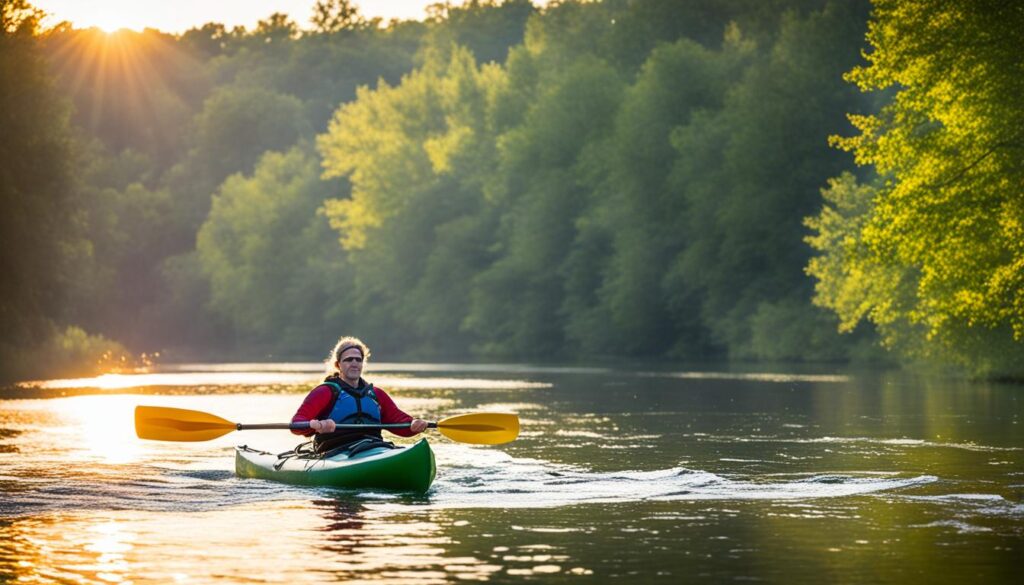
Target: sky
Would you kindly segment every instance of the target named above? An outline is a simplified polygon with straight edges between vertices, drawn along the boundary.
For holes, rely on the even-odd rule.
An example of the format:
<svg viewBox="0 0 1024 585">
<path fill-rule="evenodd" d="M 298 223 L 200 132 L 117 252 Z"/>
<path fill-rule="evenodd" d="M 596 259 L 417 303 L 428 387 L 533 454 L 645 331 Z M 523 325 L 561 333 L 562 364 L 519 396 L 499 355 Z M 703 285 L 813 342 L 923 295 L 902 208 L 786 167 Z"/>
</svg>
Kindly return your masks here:
<svg viewBox="0 0 1024 585">
<path fill-rule="evenodd" d="M 62 21 L 69 21 L 77 28 L 89 28 L 95 26 L 109 32 L 124 28 L 139 30 L 149 27 L 172 33 L 180 33 L 209 22 L 220 22 L 230 28 L 236 25 L 242 25 L 251 30 L 257 22 L 275 12 L 286 13 L 303 28 L 308 28 L 314 0 L 30 0 L 32 4 L 50 15 L 45 23 L 52 25 Z M 364 17 L 380 17 L 386 21 L 392 18 L 409 19 L 422 19 L 425 15 L 425 7 L 439 0 L 354 0 Z M 462 4 L 463 0 L 451 0 L 451 4 Z"/>
</svg>

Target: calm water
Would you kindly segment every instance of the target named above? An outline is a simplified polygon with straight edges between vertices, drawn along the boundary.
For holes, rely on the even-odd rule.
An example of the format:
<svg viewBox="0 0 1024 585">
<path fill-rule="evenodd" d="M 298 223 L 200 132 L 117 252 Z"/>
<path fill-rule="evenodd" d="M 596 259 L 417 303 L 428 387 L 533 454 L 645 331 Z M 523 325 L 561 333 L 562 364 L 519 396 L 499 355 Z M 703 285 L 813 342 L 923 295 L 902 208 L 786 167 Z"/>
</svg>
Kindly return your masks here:
<svg viewBox="0 0 1024 585">
<path fill-rule="evenodd" d="M 917 583 L 1014 583 L 1024 561 L 1024 388 L 888 374 L 806 376 L 770 373 L 638 372 L 625 379 L 598 369 L 376 363 L 366 377 L 389 390 L 407 412 L 434 419 L 472 411 L 512 411 L 522 418 L 522 434 L 515 443 L 490 448 L 458 444 L 433 434 L 439 477 L 426 496 L 294 487 L 233 476 L 233 444 L 285 450 L 296 442 L 283 431 L 241 431 L 207 443 L 154 443 L 135 439 L 131 414 L 137 403 L 192 408 L 244 423 L 287 421 L 317 375 L 315 364 L 240 364 L 175 367 L 154 376 L 47 382 L 40 387 L 0 390 L 0 582 L 48 583 L 385 582 L 451 583 L 463 581 L 578 583 L 620 579 L 624 582 Z"/>
</svg>

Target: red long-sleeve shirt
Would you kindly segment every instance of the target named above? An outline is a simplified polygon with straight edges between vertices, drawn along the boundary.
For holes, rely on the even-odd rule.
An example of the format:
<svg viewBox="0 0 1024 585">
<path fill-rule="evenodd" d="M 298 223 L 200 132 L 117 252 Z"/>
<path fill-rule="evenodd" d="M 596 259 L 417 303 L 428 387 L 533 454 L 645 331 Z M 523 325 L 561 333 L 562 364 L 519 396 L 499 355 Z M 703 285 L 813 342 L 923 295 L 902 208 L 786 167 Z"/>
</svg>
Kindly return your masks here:
<svg viewBox="0 0 1024 585">
<path fill-rule="evenodd" d="M 309 393 L 293 417 L 291 422 L 307 422 L 315 418 L 325 409 L 332 399 L 333 394 L 331 386 L 324 384 L 316 387 Z M 381 411 L 381 422 L 385 424 L 412 422 L 413 417 L 400 409 L 389 395 L 379 388 L 374 387 L 374 392 Z M 386 429 L 399 436 L 408 437 L 415 436 L 408 428 Z M 311 429 L 291 431 L 296 435 L 309 436 L 316 432 Z"/>
</svg>

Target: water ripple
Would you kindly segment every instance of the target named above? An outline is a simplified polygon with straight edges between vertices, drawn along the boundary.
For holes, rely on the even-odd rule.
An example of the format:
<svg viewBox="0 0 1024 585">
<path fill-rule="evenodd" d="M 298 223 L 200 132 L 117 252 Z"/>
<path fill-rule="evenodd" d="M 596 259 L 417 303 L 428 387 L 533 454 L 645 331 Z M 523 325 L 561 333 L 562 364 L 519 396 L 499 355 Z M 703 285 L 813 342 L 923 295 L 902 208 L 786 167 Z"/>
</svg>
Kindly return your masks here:
<svg viewBox="0 0 1024 585">
<path fill-rule="evenodd" d="M 975 443 L 953 443 L 929 441 L 921 439 L 895 438 L 886 439 L 865 437 L 834 437 L 830 436 L 801 438 L 769 436 L 724 436 L 696 433 L 692 435 L 703 441 L 737 443 L 762 443 L 829 444 L 854 445 L 858 444 L 890 446 L 895 447 L 908 447 L 947 448 L 981 452 L 999 452 L 1022 451 L 1022 447 L 1002 447 L 982 445 Z"/>
</svg>

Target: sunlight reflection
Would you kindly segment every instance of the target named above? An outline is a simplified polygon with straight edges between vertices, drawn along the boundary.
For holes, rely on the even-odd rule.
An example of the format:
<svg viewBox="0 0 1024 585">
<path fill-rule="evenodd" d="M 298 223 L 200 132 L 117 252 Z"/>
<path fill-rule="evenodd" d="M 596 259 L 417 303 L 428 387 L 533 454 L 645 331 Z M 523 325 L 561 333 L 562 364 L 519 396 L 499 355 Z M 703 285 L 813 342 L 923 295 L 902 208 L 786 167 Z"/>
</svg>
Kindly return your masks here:
<svg viewBox="0 0 1024 585">
<path fill-rule="evenodd" d="M 134 539 L 134 535 L 124 531 L 121 525 L 114 521 L 110 521 L 91 527 L 90 532 L 94 534 L 93 540 L 84 546 L 84 550 L 99 554 L 95 564 L 96 577 L 104 581 L 118 583 L 125 581 L 125 575 L 128 571 L 129 567 L 124 555 L 134 547 L 130 541 Z"/>
<path fill-rule="evenodd" d="M 664 377 L 686 379 L 742 380 L 762 382 L 779 383 L 807 382 L 814 383 L 842 383 L 850 381 L 850 377 L 845 375 L 830 375 L 771 373 L 696 372 L 673 372 L 669 373 L 649 372 L 641 372 L 636 375 L 647 377 Z"/>
<path fill-rule="evenodd" d="M 22 383 L 22 387 L 36 387 L 53 389 L 94 388 L 113 390 L 151 386 L 183 386 L 228 385 L 283 384 L 298 384 L 315 382 L 315 378 L 307 374 L 281 373 L 219 373 L 205 372 L 203 373 L 159 373 L 137 374 L 107 374 L 90 378 L 62 379 L 26 382 Z"/>
<path fill-rule="evenodd" d="M 35 387 L 49 389 L 96 388 L 108 390 L 118 390 L 151 386 L 217 386 L 306 385 L 313 387 L 322 377 L 305 371 L 239 372 L 228 372 L 206 371 L 201 372 L 148 373 L 144 374 L 106 374 L 91 378 L 64 379 L 24 382 L 18 385 L 25 387 Z M 550 388 L 552 384 L 522 380 L 500 380 L 473 378 L 398 376 L 375 375 L 371 373 L 366 377 L 376 385 L 383 388 L 424 389 L 517 389 Z"/>
<path fill-rule="evenodd" d="M 495 363 L 488 364 L 466 363 L 426 363 L 370 361 L 367 371 L 372 374 L 379 372 L 391 373 L 396 372 L 494 373 L 515 374 L 542 373 L 565 374 L 601 374 L 611 371 L 605 368 L 556 366 L 538 366 L 527 364 L 517 364 Z M 251 372 L 300 371 L 320 373 L 324 372 L 324 364 L 320 362 L 241 362 L 237 363 L 194 363 L 168 364 L 160 366 L 161 371 L 175 372 Z"/>
<path fill-rule="evenodd" d="M 464 550 L 453 550 L 456 544 L 447 526 L 421 514 L 383 513 L 346 498 L 261 502 L 255 505 L 225 506 L 213 512 L 157 513 L 130 510 L 97 514 L 89 511 L 47 518 L 41 521 L 14 520 L 3 535 L 18 548 L 18 560 L 13 573 L 5 574 L 0 564 L 0 583 L 8 576 L 15 582 L 40 583 L 225 583 L 252 582 L 257 575 L 261 582 L 282 583 L 449 583 L 455 580 L 486 581 L 502 569 L 502 565 Z"/>
<path fill-rule="evenodd" d="M 313 385 L 323 378 L 323 366 L 319 362 L 298 363 L 173 364 L 161 366 L 157 372 L 132 374 L 109 374 L 88 378 L 45 380 L 22 382 L 19 386 L 51 389 L 94 388 L 114 390 L 152 386 L 297 385 Z M 367 379 L 384 388 L 433 389 L 482 389 L 501 390 L 551 388 L 553 384 L 519 379 L 497 379 L 415 375 L 417 372 L 480 373 L 491 372 L 518 375 L 544 373 L 599 372 L 589 368 L 557 368 L 522 365 L 466 364 L 440 364 L 392 363 L 372 363 L 366 374 Z M 851 379 L 846 375 L 830 374 L 750 373 L 685 371 L 681 372 L 638 372 L 638 376 L 689 379 L 738 380 L 777 383 L 846 383 Z"/>
<path fill-rule="evenodd" d="M 66 435 L 62 442 L 69 446 L 65 455 L 70 459 L 102 460 L 108 463 L 126 463 L 139 460 L 145 447 L 135 438 L 134 423 L 134 408 L 138 401 L 136 396 L 85 396 L 69 398 L 54 404 L 54 412 L 59 422 L 59 434 Z"/>
<path fill-rule="evenodd" d="M 396 523 L 393 515 L 379 512 L 345 499 L 333 500 L 327 499 L 313 502 L 320 510 L 325 522 L 319 529 L 322 533 L 320 549 L 331 554 L 323 558 L 339 559 L 339 563 L 330 569 L 334 576 L 348 583 L 379 582 L 406 582 L 414 580 L 419 583 L 448 583 L 453 576 L 459 580 L 486 581 L 502 567 L 471 556 L 450 556 L 449 548 L 453 540 L 439 523 L 427 519 L 411 517 Z"/>
<path fill-rule="evenodd" d="M 374 383 L 386 388 L 427 389 L 478 389 L 499 390 L 530 389 L 549 388 L 554 386 L 550 383 L 525 381 L 521 380 L 500 380 L 440 377 L 436 378 L 378 376 L 373 378 Z"/>
<path fill-rule="evenodd" d="M 520 413 L 530 411 L 541 411 L 546 410 L 550 406 L 535 403 L 515 402 L 492 402 L 490 403 L 483 403 L 476 406 L 476 410 L 484 411 L 503 412 Z"/>
</svg>

